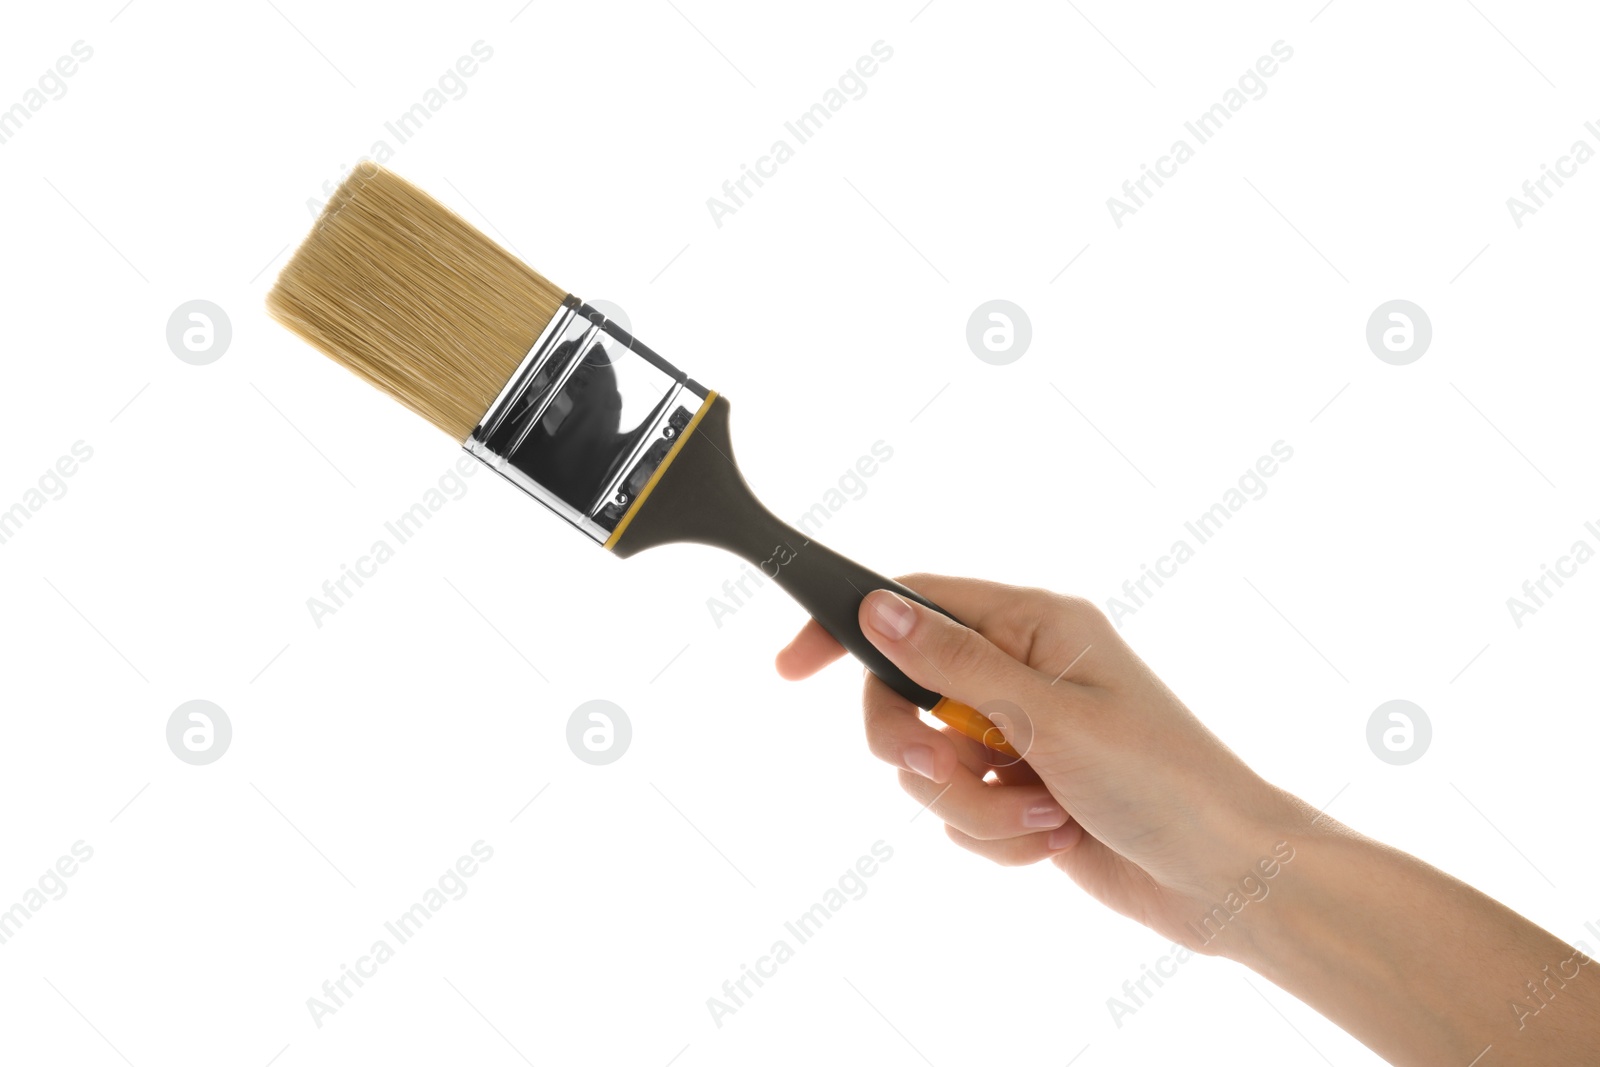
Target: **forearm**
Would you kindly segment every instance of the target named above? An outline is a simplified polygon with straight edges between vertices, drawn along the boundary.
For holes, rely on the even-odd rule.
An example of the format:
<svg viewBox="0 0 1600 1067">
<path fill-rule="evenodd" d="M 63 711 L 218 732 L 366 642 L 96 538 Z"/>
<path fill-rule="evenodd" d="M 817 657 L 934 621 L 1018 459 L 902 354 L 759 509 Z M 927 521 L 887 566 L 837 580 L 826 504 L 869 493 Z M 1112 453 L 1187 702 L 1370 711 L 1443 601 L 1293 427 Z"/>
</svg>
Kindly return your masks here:
<svg viewBox="0 0 1600 1067">
<path fill-rule="evenodd" d="M 1321 818 L 1315 826 L 1279 832 L 1296 853 L 1274 882 L 1271 896 L 1253 907 L 1226 952 L 1314 1008 L 1393 1063 L 1490 1067 L 1508 1063 L 1600 1063 L 1600 964 L 1480 892 L 1406 854 Z"/>
</svg>

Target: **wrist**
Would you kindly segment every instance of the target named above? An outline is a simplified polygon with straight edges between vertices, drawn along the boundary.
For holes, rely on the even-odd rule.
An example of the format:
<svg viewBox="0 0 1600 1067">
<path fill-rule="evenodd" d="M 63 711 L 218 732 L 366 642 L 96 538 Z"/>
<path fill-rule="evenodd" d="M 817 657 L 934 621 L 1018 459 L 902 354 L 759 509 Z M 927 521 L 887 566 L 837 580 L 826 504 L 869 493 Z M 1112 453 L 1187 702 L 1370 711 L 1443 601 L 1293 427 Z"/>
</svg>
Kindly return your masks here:
<svg viewBox="0 0 1600 1067">
<path fill-rule="evenodd" d="M 1349 832 L 1290 794 L 1263 781 L 1259 789 L 1248 792 L 1244 808 L 1232 821 L 1228 847 L 1216 850 L 1203 893 L 1191 894 L 1191 915 L 1182 925 L 1183 938 L 1193 951 L 1230 959 L 1265 974 L 1286 932 L 1304 927 L 1300 910 L 1308 906 L 1306 887 L 1317 884 L 1307 871 L 1322 866 L 1331 844 Z"/>
<path fill-rule="evenodd" d="M 1228 940 L 1219 942 L 1220 954 L 1272 980 L 1290 966 L 1290 955 L 1307 952 L 1323 931 L 1338 925 L 1339 904 L 1354 895 L 1353 886 L 1341 883 L 1341 879 L 1359 879 L 1360 851 L 1368 842 L 1339 824 L 1308 810 L 1295 818 L 1266 821 L 1256 829 L 1259 841 L 1270 841 L 1275 864 L 1257 871 L 1255 898 L 1240 912 Z"/>
</svg>

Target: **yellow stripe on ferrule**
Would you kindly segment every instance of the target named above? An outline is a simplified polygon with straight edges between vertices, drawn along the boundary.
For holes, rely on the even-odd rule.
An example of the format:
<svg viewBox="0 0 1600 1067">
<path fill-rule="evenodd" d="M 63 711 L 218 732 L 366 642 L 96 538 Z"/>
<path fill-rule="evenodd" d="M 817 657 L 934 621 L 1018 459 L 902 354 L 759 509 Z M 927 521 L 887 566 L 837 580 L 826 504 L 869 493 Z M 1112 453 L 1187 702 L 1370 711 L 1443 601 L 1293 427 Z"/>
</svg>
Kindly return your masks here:
<svg viewBox="0 0 1600 1067">
<path fill-rule="evenodd" d="M 678 437 L 603 545 L 609 551 L 616 545 L 655 487 L 719 395 L 714 391 L 708 391 L 705 400 Z"/>
</svg>

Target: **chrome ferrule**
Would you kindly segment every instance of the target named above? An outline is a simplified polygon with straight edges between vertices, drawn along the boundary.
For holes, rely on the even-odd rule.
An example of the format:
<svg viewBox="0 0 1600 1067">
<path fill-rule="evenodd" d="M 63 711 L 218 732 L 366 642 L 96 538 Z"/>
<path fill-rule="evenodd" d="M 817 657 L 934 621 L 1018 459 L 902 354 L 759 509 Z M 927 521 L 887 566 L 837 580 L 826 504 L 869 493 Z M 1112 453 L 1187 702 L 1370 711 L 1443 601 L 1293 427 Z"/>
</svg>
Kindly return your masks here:
<svg viewBox="0 0 1600 1067">
<path fill-rule="evenodd" d="M 569 295 L 463 446 L 470 453 L 601 544 L 606 543 L 627 510 L 707 397 L 709 392 L 587 304 Z"/>
</svg>

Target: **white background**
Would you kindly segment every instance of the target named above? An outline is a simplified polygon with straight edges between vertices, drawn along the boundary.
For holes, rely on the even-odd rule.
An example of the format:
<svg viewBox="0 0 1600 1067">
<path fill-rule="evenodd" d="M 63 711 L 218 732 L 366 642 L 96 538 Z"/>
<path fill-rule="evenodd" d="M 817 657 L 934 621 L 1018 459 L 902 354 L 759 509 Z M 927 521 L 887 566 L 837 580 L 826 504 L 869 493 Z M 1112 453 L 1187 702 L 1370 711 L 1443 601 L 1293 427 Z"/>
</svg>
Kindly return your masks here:
<svg viewBox="0 0 1600 1067">
<path fill-rule="evenodd" d="M 0 951 L 0 1058 L 12 1063 L 137 1064 L 930 1062 L 1360 1064 L 1374 1057 L 1306 1007 L 1229 963 L 1195 959 L 1119 1028 L 1106 1001 L 1169 949 L 1160 938 L 1092 904 L 1056 869 L 1001 870 L 958 850 L 863 749 L 854 667 L 787 685 L 769 667 L 802 615 L 770 586 L 716 627 L 706 606 L 739 563 L 687 546 L 618 561 L 484 473 L 319 629 L 305 605 L 456 461 L 455 445 L 270 322 L 261 301 L 329 181 L 386 138 L 398 169 L 581 296 L 621 304 L 642 339 L 732 400 L 742 466 L 775 511 L 797 517 L 879 440 L 894 454 L 825 528 L 824 540 L 889 574 L 924 569 L 1049 586 L 1106 602 L 1281 439 L 1294 459 L 1123 628 L 1157 672 L 1254 767 L 1343 820 L 1468 880 L 1571 941 L 1600 919 L 1587 772 L 1600 748 L 1593 674 L 1600 564 L 1588 565 L 1518 629 L 1505 602 L 1600 519 L 1593 467 L 1596 161 L 1518 229 L 1505 202 L 1600 119 L 1593 12 L 1581 5 L 1448 2 L 1206 5 L 823 3 L 781 9 L 702 0 L 607 5 L 107 1 L 8 7 L 0 40 L 0 107 L 10 107 L 80 39 L 94 54 L 0 151 L 5 374 L 0 509 L 14 505 L 80 439 L 94 454 L 0 551 L 5 669 L 0 908 L 16 903 L 80 839 L 94 854 Z M 705 1004 L 880 839 L 894 857 L 740 1012 L 715 1026 Z M 1294 58 L 1120 230 L 1105 203 L 1281 39 Z M 480 839 L 495 850 L 467 887 L 319 1028 L 305 1004 Z M 716 227 L 705 203 L 881 39 L 894 58 L 741 209 Z M 1363 338 L 1373 308 L 1401 297 L 1431 316 L 1433 346 L 1409 367 L 1380 363 Z M 1435 737 L 1421 761 L 1394 768 L 1367 750 L 1367 717 L 1394 697 L 1425 708 Z M 189 767 L 166 748 L 168 715 L 196 697 L 225 708 L 235 736 L 218 763 Z M 633 746 L 612 766 L 584 765 L 566 747 L 567 716 L 591 698 L 626 708 Z M 995 297 L 1027 309 L 1033 344 L 1008 367 L 979 362 L 963 336 L 972 309 Z M 164 340 L 168 315 L 197 297 L 226 309 L 232 347 L 209 367 L 180 363 Z M 481 39 L 494 57 L 404 146 L 384 131 Z"/>
</svg>

